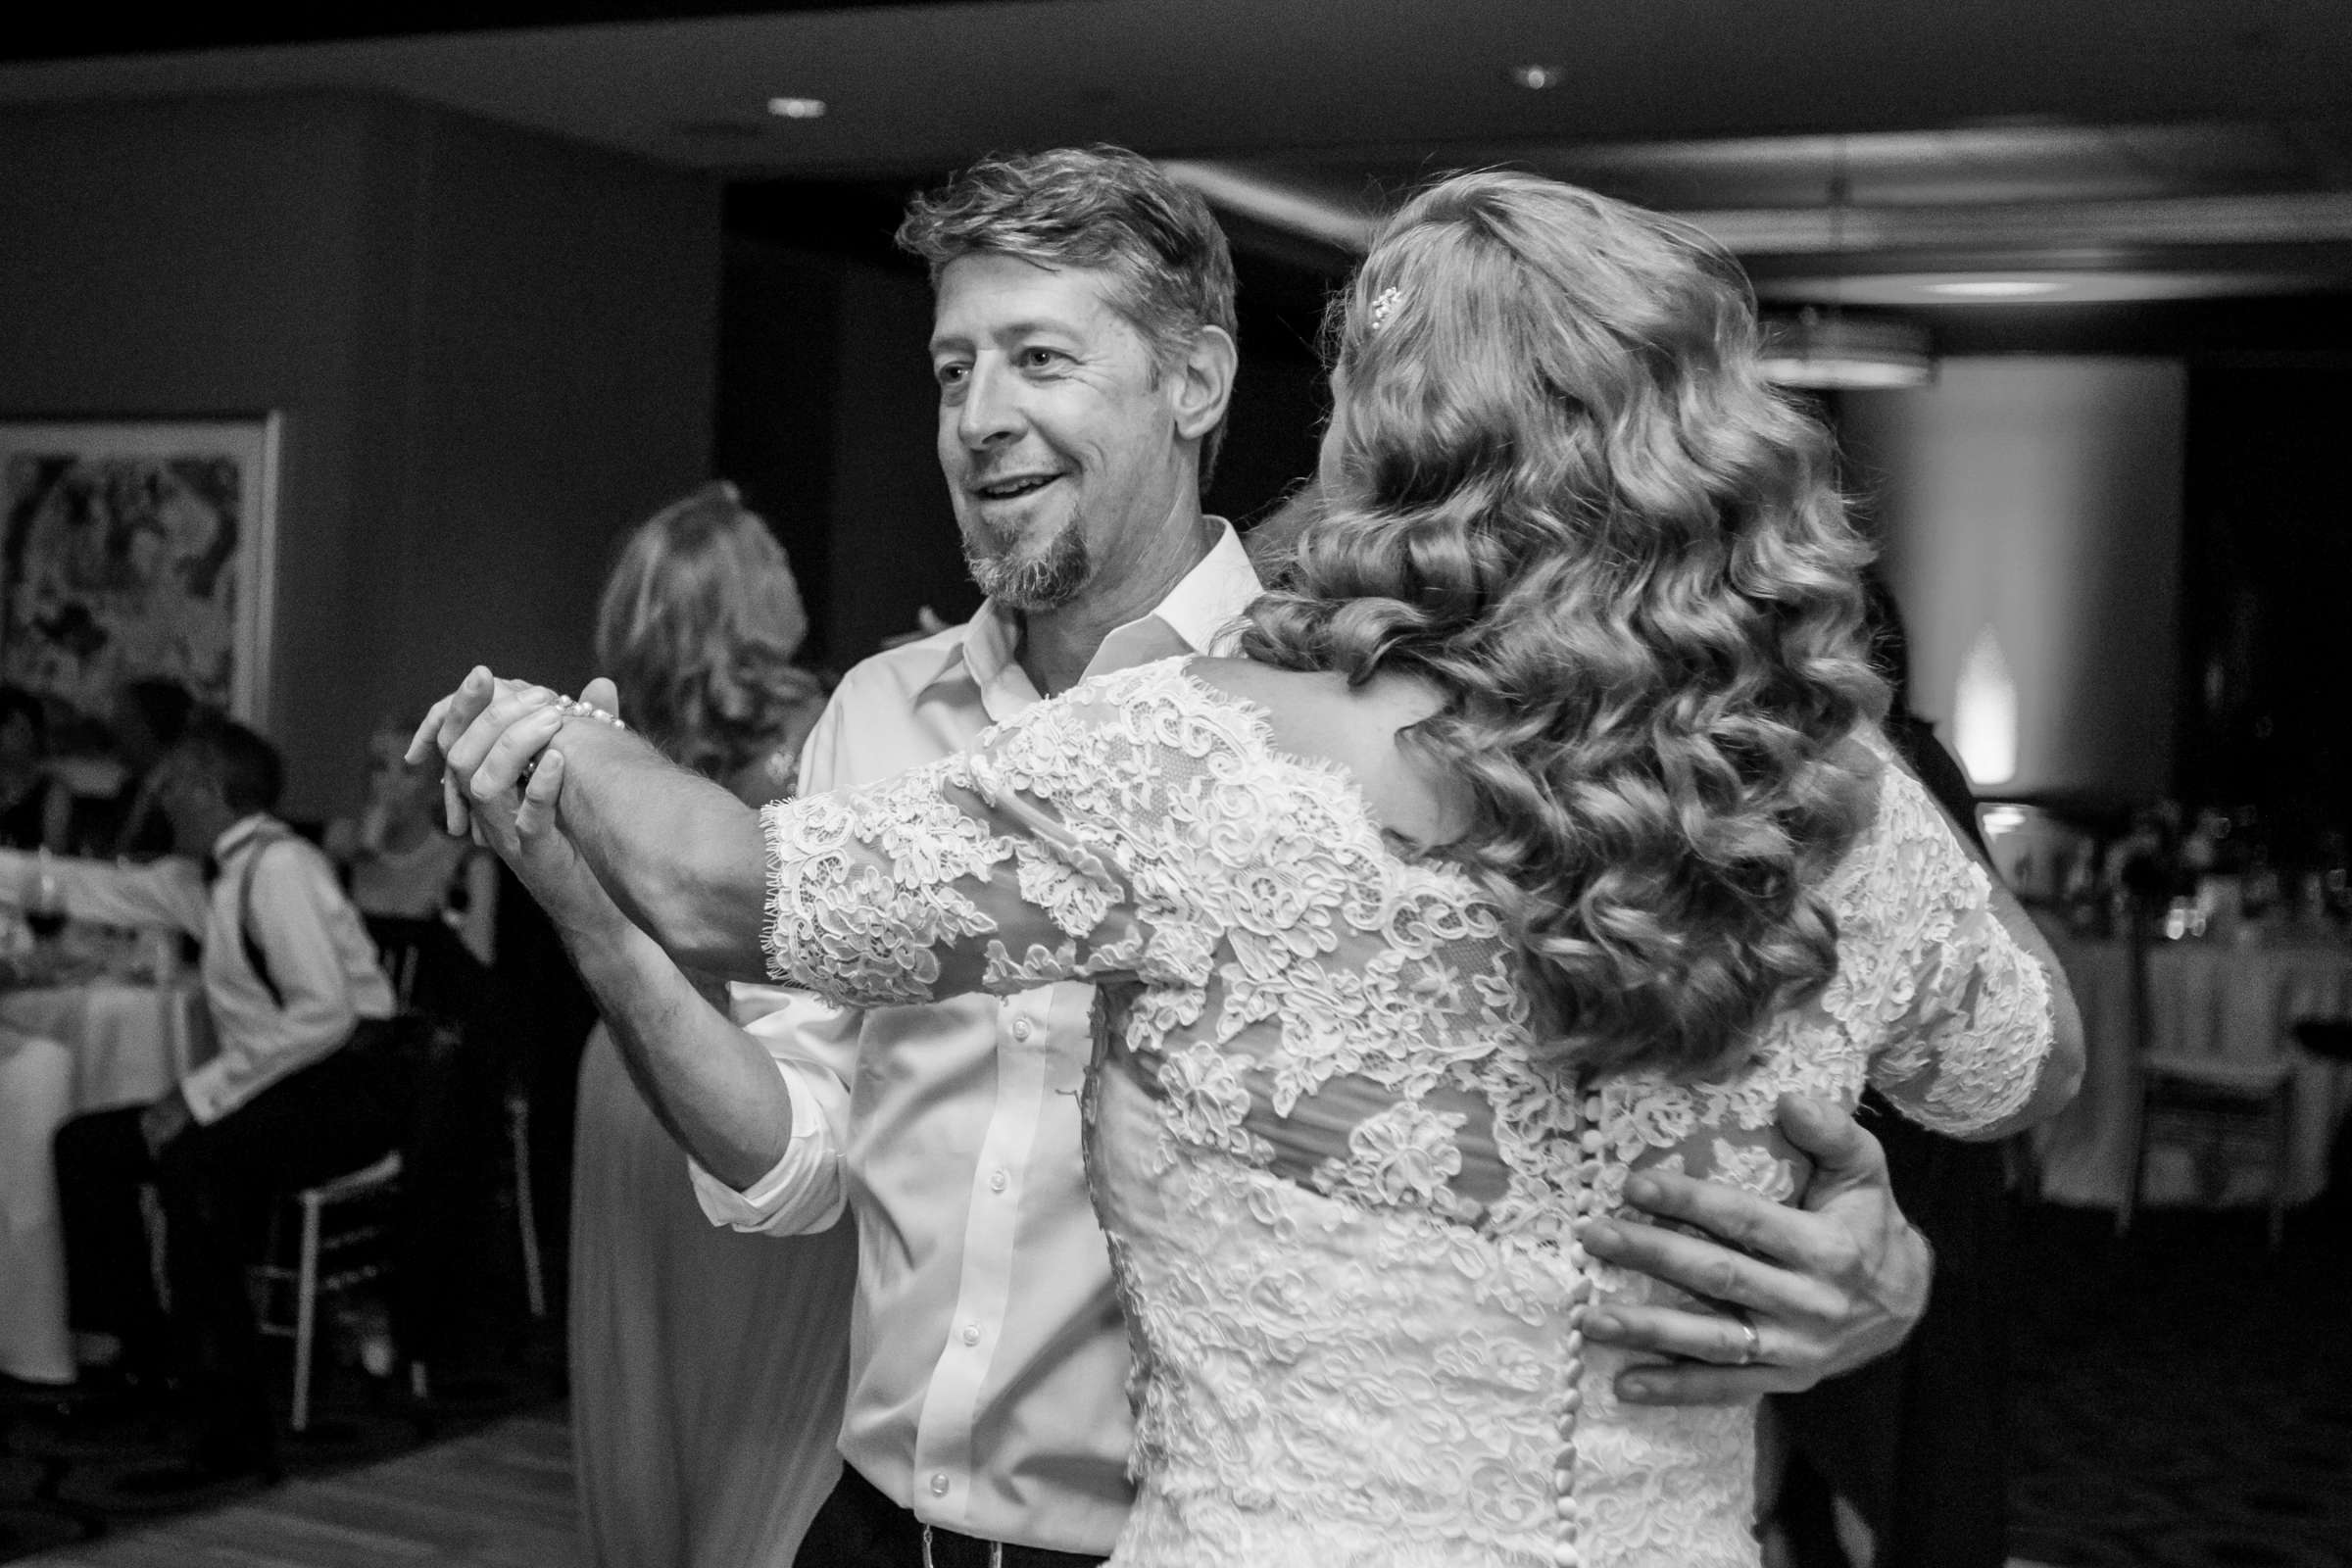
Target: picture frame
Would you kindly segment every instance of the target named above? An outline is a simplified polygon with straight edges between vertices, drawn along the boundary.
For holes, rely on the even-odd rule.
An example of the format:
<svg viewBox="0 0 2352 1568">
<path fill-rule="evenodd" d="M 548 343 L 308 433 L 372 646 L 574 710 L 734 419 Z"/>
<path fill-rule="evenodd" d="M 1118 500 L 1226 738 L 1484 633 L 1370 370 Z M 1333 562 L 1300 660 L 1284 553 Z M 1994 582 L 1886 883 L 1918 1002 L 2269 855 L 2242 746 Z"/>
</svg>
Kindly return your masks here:
<svg viewBox="0 0 2352 1568">
<path fill-rule="evenodd" d="M 256 729 L 268 724 L 280 417 L 269 412 L 242 416 L 0 418 L 0 679 L 103 717 L 125 680 L 164 676 Z"/>
</svg>

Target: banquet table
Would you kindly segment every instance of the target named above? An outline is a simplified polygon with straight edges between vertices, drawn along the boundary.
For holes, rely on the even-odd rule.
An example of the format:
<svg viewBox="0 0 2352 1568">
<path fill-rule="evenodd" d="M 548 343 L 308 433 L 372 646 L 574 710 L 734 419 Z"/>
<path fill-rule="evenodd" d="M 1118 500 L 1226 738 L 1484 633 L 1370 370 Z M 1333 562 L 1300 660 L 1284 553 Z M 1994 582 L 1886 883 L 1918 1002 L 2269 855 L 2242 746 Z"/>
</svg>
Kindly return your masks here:
<svg viewBox="0 0 2352 1568">
<path fill-rule="evenodd" d="M 34 1382 L 65 1382 L 74 1376 L 65 1289 L 63 1242 L 50 1146 L 56 1130 L 75 1114 L 153 1101 L 212 1053 L 209 1019 L 193 974 L 161 983 L 103 977 L 73 985 L 45 985 L 0 990 L 0 1372 Z"/>
<path fill-rule="evenodd" d="M 2158 941 L 2148 955 L 2150 1052 L 2247 1062 L 2289 1058 L 2293 1064 L 2288 1200 L 2305 1202 L 2324 1189 L 2334 1132 L 2352 1105 L 2352 1066 L 2316 1057 L 2295 1048 L 2289 1029 L 2300 1019 L 2352 1019 L 2352 946 L 2329 936 L 2272 936 L 2243 941 Z M 2068 976 L 2083 1022 L 2086 1062 L 2082 1089 L 2072 1106 L 2034 1132 L 2044 1198 L 2060 1203 L 2115 1208 L 2131 1183 L 2139 1047 L 2131 1036 L 2130 955 L 2127 943 L 2051 933 L 2051 945 Z M 2199 1186 L 2190 1151 L 2158 1143 L 2151 1148 L 2144 1201 L 2161 1204 L 2194 1200 Z M 2260 1201 L 2267 1194 L 2263 1172 L 2252 1164 L 2230 1170 L 2220 1196 L 2224 1203 Z"/>
</svg>

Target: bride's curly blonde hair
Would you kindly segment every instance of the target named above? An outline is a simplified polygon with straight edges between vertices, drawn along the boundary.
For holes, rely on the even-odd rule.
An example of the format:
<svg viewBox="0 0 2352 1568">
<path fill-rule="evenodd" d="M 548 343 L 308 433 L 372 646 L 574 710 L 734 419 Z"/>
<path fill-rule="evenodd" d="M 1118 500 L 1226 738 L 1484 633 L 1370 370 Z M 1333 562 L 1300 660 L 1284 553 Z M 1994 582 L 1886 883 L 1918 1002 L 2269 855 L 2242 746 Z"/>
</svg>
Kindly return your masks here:
<svg viewBox="0 0 2352 1568">
<path fill-rule="evenodd" d="M 1507 914 L 1560 1051 L 1585 1066 L 1726 1067 L 1771 1009 L 1820 989 L 1835 971 L 1836 923 L 1819 885 L 1863 821 L 1869 791 L 1841 742 L 1885 710 L 1885 688 L 1862 655 L 1860 569 L 1869 556 L 1834 484 L 1827 433 L 1761 379 L 1751 297 L 1738 266 L 1696 232 L 1630 206 L 1533 175 L 1485 172 L 1451 178 L 1414 198 L 1387 224 L 1332 318 L 1335 405 L 1316 517 L 1301 532 L 1286 582 L 1252 609 L 1244 651 L 1274 665 L 1338 670 L 1358 684 L 1385 670 L 1421 675 L 1446 694 L 1443 708 L 1399 738 L 1426 762 L 1467 784 L 1472 823 L 1444 853 L 1479 876 Z"/>
</svg>

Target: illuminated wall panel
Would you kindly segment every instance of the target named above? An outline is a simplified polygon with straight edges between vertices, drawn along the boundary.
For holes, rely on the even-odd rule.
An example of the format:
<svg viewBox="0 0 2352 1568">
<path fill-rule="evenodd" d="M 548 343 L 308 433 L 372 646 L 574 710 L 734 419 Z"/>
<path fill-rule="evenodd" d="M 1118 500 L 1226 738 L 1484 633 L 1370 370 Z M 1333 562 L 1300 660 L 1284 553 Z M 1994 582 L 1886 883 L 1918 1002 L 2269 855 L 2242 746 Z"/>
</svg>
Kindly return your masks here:
<svg viewBox="0 0 2352 1568">
<path fill-rule="evenodd" d="M 1964 760 L 1983 795 L 2141 798 L 2165 793 L 2171 776 L 2180 536 L 2184 370 L 2170 360 L 1998 358 L 1945 360 L 1930 388 L 1848 394 L 1840 407 L 1849 479 L 1883 526 L 1885 570 L 1906 616 L 1912 651 L 1912 703 Z"/>
</svg>

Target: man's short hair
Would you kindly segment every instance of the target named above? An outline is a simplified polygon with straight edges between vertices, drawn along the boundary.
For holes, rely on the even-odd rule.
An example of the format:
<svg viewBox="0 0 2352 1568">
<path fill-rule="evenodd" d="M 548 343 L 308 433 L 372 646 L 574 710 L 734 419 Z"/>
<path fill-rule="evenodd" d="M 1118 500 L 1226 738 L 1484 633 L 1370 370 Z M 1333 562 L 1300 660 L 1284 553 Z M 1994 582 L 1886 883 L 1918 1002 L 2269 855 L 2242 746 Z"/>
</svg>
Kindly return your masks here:
<svg viewBox="0 0 2352 1568">
<path fill-rule="evenodd" d="M 1226 237 L 1200 195 L 1169 178 L 1154 163 L 1123 147 L 1101 146 L 981 159 L 939 189 L 914 198 L 896 235 L 899 245 L 927 262 L 934 287 L 949 263 L 981 252 L 1004 255 L 1049 270 L 1077 269 L 1103 271 L 1113 279 L 1109 303 L 1146 340 L 1157 370 L 1170 369 L 1208 325 L 1238 339 L 1233 263 Z M 1202 442 L 1201 483 L 1206 484 L 1225 431 L 1223 417 Z"/>
<path fill-rule="evenodd" d="M 283 788 L 283 762 L 277 750 L 258 733 L 233 721 L 220 719 L 192 724 L 174 749 L 190 766 L 218 781 L 225 806 L 240 816 L 275 808 Z"/>
</svg>

